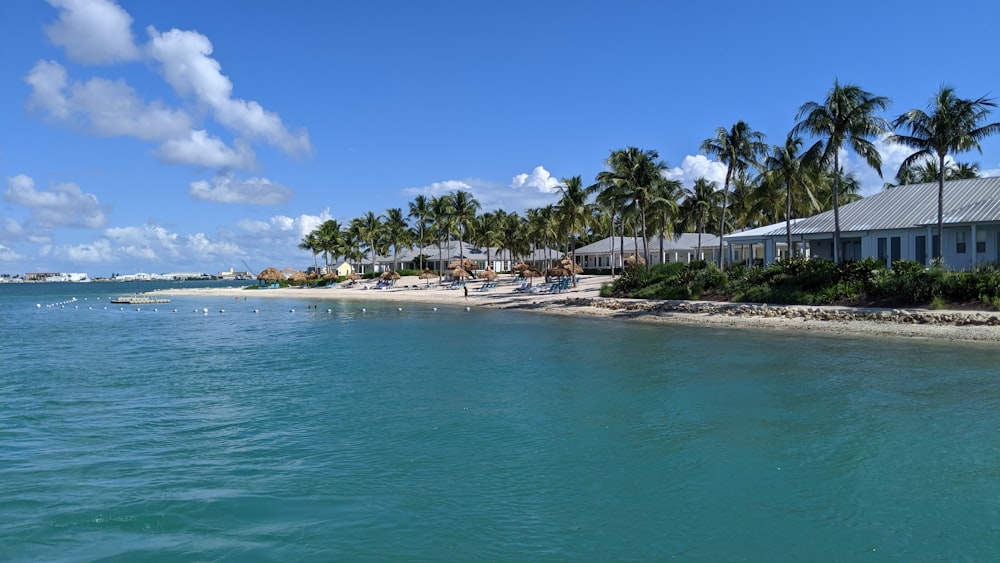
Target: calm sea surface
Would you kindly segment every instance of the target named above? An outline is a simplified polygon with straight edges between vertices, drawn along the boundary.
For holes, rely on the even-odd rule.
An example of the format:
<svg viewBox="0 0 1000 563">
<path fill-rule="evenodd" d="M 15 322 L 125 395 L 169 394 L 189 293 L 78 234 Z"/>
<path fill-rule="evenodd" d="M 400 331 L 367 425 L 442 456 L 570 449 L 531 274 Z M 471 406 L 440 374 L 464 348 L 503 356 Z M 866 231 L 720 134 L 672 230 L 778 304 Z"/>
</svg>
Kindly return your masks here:
<svg viewBox="0 0 1000 563">
<path fill-rule="evenodd" d="M 1000 555 L 1000 354 L 995 345 L 832 337 L 664 326 L 446 306 L 327 302 L 312 310 L 301 300 L 174 297 L 168 306 L 111 306 L 107 297 L 156 288 L 153 284 L 0 284 L 0 561 L 610 561 L 996 560 Z"/>
</svg>

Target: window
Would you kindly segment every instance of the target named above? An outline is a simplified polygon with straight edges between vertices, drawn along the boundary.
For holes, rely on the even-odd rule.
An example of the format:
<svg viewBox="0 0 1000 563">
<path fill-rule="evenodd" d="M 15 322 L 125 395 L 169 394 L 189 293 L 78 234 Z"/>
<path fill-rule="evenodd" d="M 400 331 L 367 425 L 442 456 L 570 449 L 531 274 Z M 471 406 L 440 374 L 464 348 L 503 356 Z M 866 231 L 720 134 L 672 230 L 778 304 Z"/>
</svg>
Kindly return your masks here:
<svg viewBox="0 0 1000 563">
<path fill-rule="evenodd" d="M 987 232 L 984 230 L 977 230 L 976 237 L 976 253 L 986 253 L 986 240 Z"/>
<path fill-rule="evenodd" d="M 879 237 L 877 240 L 877 259 L 883 261 L 887 260 L 887 238 L 883 237 Z"/>
<path fill-rule="evenodd" d="M 956 231 L 956 253 L 961 254 L 966 253 L 966 231 Z"/>
<path fill-rule="evenodd" d="M 900 260 L 901 256 L 901 237 L 891 237 L 890 242 L 890 261 L 894 263 L 895 262 Z"/>
</svg>

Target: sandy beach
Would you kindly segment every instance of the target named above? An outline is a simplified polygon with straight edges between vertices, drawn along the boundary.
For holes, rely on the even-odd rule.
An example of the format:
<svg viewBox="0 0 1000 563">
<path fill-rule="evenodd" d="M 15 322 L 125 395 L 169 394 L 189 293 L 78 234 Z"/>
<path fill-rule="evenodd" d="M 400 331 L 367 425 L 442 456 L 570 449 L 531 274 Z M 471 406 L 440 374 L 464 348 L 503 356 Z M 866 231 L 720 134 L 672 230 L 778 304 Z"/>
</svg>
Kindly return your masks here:
<svg viewBox="0 0 1000 563">
<path fill-rule="evenodd" d="M 326 300 L 374 300 L 405 303 L 423 303 L 504 309 L 519 309 L 543 313 L 597 317 L 655 323 L 667 323 L 729 328 L 843 334 L 886 337 L 927 338 L 938 340 L 1000 342 L 1000 312 L 977 312 L 915 309 L 866 309 L 861 312 L 844 307 L 767 306 L 744 304 L 712 304 L 697 302 L 664 302 L 600 297 L 600 288 L 612 280 L 611 276 L 581 276 L 577 286 L 558 293 L 544 292 L 551 284 L 535 283 L 536 292 L 514 292 L 521 285 L 502 275 L 496 288 L 480 291 L 481 280 L 467 283 L 468 291 L 438 287 L 434 279 L 431 284 L 414 276 L 401 277 L 392 289 L 373 289 L 374 283 L 358 284 L 353 287 L 294 288 L 247 290 L 241 287 L 168 289 L 155 292 L 160 295 L 190 296 L 202 295 L 244 297 L 248 299 L 295 298 L 319 303 Z"/>
</svg>

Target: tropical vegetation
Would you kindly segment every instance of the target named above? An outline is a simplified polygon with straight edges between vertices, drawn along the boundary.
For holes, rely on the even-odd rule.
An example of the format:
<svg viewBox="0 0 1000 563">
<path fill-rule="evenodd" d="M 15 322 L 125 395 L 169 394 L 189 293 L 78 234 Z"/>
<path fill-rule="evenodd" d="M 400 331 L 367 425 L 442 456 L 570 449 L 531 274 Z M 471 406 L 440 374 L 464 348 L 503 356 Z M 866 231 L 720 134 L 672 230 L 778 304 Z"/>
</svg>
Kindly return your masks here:
<svg viewBox="0 0 1000 563">
<path fill-rule="evenodd" d="M 457 240 L 461 259 L 467 244 L 507 254 L 513 262 L 539 249 L 552 249 L 547 259 L 574 258 L 576 248 L 606 238 L 623 246 L 626 238 L 633 238 L 642 254 L 634 262 L 652 264 L 650 242 L 686 232 L 698 233 L 697 256 L 702 257 L 702 235 L 720 235 L 779 222 L 786 224 L 788 256 L 775 265 L 759 271 L 738 265 L 727 268 L 720 245 L 717 264 L 665 265 L 619 271 L 612 264 L 611 275 L 624 274 L 609 291 L 632 296 L 714 296 L 720 298 L 791 302 L 831 302 L 887 298 L 883 293 L 894 287 L 916 299 L 926 295 L 969 297 L 939 284 L 928 290 L 927 275 L 937 283 L 965 276 L 934 270 L 921 273 L 896 263 L 891 271 L 882 272 L 874 265 L 845 264 L 840 249 L 840 206 L 861 197 L 859 181 L 845 170 L 842 153 L 852 151 L 881 176 L 882 158 L 874 142 L 880 139 L 914 149 L 895 175 L 897 184 L 938 181 L 938 233 L 941 229 L 944 180 L 977 176 L 978 166 L 947 159 L 953 154 L 979 148 L 981 140 L 1000 131 L 1000 123 L 986 120 L 995 103 L 987 98 L 963 99 L 945 85 L 932 99 L 927 111 L 911 110 L 890 121 L 881 116 L 892 100 L 836 79 L 822 101 L 807 101 L 796 111 L 795 124 L 779 144 L 767 146 L 764 135 L 741 120 L 728 127 L 720 127 L 699 145 L 702 152 L 716 159 L 726 169 L 723 184 L 700 177 L 687 187 L 671 177 L 657 150 L 632 146 L 610 150 L 601 171 L 589 183 L 580 176 L 563 177 L 553 204 L 522 210 L 485 209 L 471 192 L 460 190 L 436 196 L 418 195 L 404 208 L 369 211 L 342 224 L 331 218 L 304 236 L 298 246 L 329 268 L 333 259 L 344 259 L 376 269 L 376 256 L 392 257 L 392 269 L 400 270 L 399 253 L 407 249 L 437 249 L 438 265 L 456 257 L 442 255 Z M 795 220 L 831 209 L 834 217 L 834 260 L 803 260 L 792 239 Z M 826 276 L 831 285 L 797 284 L 801 276 L 810 281 Z M 422 271 L 431 255 L 421 253 L 415 266 Z M 981 295 L 994 299 L 987 286 Z M 935 254 L 941 256 L 939 236 Z"/>
</svg>

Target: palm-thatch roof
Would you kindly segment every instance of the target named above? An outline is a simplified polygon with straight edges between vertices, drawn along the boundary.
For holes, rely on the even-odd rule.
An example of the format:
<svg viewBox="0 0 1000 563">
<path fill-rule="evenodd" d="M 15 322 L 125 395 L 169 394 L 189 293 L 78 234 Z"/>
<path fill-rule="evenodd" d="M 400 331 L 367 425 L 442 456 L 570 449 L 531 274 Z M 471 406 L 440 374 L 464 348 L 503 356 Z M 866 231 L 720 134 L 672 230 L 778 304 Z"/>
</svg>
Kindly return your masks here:
<svg viewBox="0 0 1000 563">
<path fill-rule="evenodd" d="M 494 270 L 490 269 L 487 269 L 479 272 L 478 277 L 486 280 L 491 281 L 497 278 L 498 274 Z"/>
<path fill-rule="evenodd" d="M 471 277 L 468 271 L 462 268 L 456 268 L 451 270 L 450 274 L 452 278 L 462 279 L 466 278 Z"/>
<path fill-rule="evenodd" d="M 459 268 L 466 270 L 475 270 L 477 267 L 477 263 L 469 258 L 460 259 L 462 258 L 457 258 L 448 263 L 448 269 L 453 270 Z"/>
<path fill-rule="evenodd" d="M 640 265 L 645 265 L 646 263 L 645 259 L 641 256 L 636 257 L 636 254 L 632 254 L 624 259 L 624 265 L 630 267 L 634 267 L 637 263 Z"/>
<path fill-rule="evenodd" d="M 269 267 L 259 273 L 257 277 L 258 280 L 267 281 L 278 281 L 285 280 L 286 276 L 281 272 L 275 268 Z"/>
<path fill-rule="evenodd" d="M 439 277 L 439 274 L 428 269 L 426 269 L 418 275 L 418 279 L 430 279 Z"/>
<path fill-rule="evenodd" d="M 385 280 L 398 280 L 401 276 L 396 272 L 392 270 L 388 270 L 380 275 L 380 279 Z"/>
<path fill-rule="evenodd" d="M 303 272 L 297 271 L 287 278 L 291 281 L 296 282 L 304 282 L 308 280 L 308 275 Z"/>
</svg>

